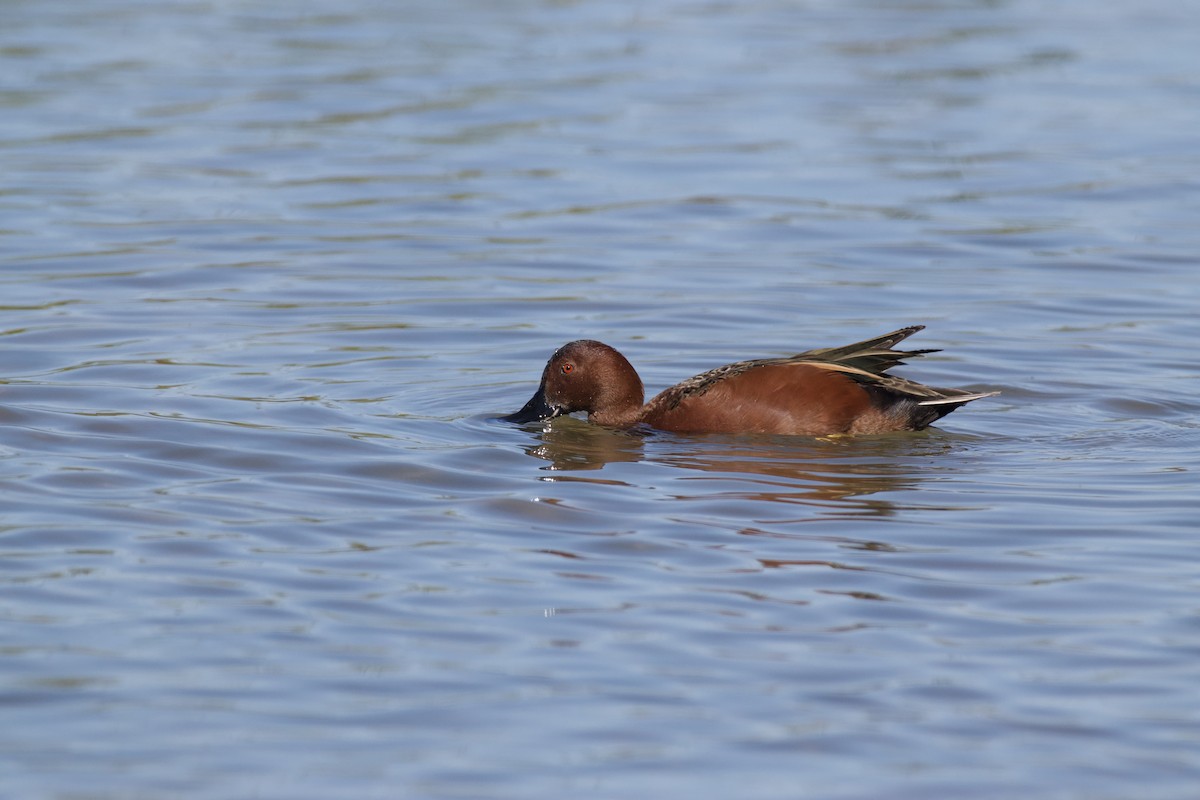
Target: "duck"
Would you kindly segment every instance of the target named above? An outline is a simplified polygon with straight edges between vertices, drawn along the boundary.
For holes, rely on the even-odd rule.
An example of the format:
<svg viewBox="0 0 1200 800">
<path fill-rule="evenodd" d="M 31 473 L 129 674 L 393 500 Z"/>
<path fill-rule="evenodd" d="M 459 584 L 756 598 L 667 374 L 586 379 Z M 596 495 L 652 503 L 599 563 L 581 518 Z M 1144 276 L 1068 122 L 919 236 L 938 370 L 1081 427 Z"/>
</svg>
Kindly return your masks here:
<svg viewBox="0 0 1200 800">
<path fill-rule="evenodd" d="M 644 402 L 644 386 L 636 370 L 618 350 L 597 340 L 583 339 L 564 344 L 550 356 L 533 397 L 520 410 L 499 419 L 519 425 L 585 411 L 589 423 L 619 429 L 646 427 L 679 434 L 769 434 L 817 437 L 921 430 L 969 402 L 997 395 L 997 391 L 975 392 L 963 389 L 933 387 L 886 373 L 906 360 L 940 350 L 895 350 L 895 346 L 926 326 L 911 325 L 892 332 L 841 347 L 814 349 L 794 355 L 741 361 L 712 369 L 676 384 Z"/>
</svg>

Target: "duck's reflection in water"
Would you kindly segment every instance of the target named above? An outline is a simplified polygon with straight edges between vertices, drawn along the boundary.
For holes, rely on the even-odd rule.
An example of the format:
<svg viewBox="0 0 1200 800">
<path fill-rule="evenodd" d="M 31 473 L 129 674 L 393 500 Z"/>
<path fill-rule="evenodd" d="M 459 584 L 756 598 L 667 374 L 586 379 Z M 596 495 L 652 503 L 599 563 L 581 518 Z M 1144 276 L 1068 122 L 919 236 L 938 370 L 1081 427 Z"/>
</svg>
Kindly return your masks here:
<svg viewBox="0 0 1200 800">
<path fill-rule="evenodd" d="M 611 578 L 613 552 L 675 552 L 661 560 L 673 577 L 698 569 L 704 592 L 737 594 L 762 602 L 807 605 L 817 593 L 875 602 L 891 599 L 897 581 L 904 585 L 933 579 L 912 570 L 912 558 L 892 559 L 887 554 L 912 555 L 928 546 L 906 537 L 896 519 L 928 518 L 928 513 L 956 509 L 939 500 L 947 495 L 925 485 L 952 478 L 973 438 L 941 431 L 824 439 L 769 436 L 685 436 L 645 431 L 616 431 L 571 418 L 561 418 L 546 426 L 526 452 L 545 462 L 545 482 L 594 484 L 598 492 L 547 489 L 538 502 L 560 503 L 586 515 L 602 538 L 586 537 L 575 547 L 561 545 L 539 551 L 563 560 L 562 576 L 600 580 Z M 748 587 L 735 576 L 796 571 L 822 574 L 804 590 L 790 583 Z M 848 631 L 866 623 L 855 622 L 845 626 Z"/>
<path fill-rule="evenodd" d="M 616 430 L 594 425 L 569 417 L 564 417 L 544 424 L 537 443 L 525 449 L 528 454 L 549 462 L 545 469 L 552 471 L 576 471 L 599 470 L 610 464 L 621 462 L 639 462 L 645 460 L 644 441 L 646 434 L 636 430 Z"/>
<path fill-rule="evenodd" d="M 859 516 L 892 514 L 899 506 L 881 496 L 917 488 L 925 478 L 930 459 L 953 451 L 960 437 L 935 430 L 864 437 L 814 438 L 782 436 L 683 436 L 646 431 L 617 431 L 567 417 L 545 425 L 536 444 L 526 449 L 530 455 L 547 461 L 548 480 L 583 480 L 587 482 L 629 484 L 629 473 L 606 480 L 591 476 L 567 477 L 571 472 L 600 470 L 615 463 L 643 462 L 668 466 L 682 471 L 672 485 L 659 487 L 668 497 L 684 502 L 755 501 L 825 507 L 826 513 Z M 763 507 L 756 508 L 754 517 L 761 519 Z"/>
</svg>

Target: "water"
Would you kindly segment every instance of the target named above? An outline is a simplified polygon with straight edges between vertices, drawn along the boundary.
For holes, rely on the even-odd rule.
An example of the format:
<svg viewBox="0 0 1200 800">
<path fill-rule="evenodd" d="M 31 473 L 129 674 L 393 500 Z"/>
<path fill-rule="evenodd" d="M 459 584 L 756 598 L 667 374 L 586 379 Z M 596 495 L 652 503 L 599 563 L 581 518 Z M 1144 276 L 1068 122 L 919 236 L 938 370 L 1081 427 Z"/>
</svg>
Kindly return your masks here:
<svg viewBox="0 0 1200 800">
<path fill-rule="evenodd" d="M 0 796 L 30 798 L 213 797 L 1192 798 L 1200 777 L 1198 546 L 1196 353 L 1200 75 L 1191 9 L 1167 2 L 699 3 L 296 3 L 222 2 L 2 3 L 0 11 L 0 560 Z M 912 344 L 945 349 L 902 372 L 931 384 L 1003 391 L 918 434 L 834 440 L 621 434 L 564 418 L 542 431 L 494 422 L 528 399 L 546 356 L 569 338 L 601 338 L 628 354 L 652 391 L 724 362 L 842 344 L 919 321 L 930 326 Z"/>
</svg>

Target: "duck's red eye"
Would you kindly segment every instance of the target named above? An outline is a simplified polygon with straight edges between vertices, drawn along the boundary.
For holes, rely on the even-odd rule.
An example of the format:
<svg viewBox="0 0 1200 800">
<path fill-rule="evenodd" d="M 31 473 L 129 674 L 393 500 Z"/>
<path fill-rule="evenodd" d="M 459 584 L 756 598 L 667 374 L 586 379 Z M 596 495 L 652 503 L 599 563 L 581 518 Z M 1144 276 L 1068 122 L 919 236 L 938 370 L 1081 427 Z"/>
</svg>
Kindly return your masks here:
<svg viewBox="0 0 1200 800">
<path fill-rule="evenodd" d="M 570 362 L 566 362 L 561 365 L 561 370 L 562 374 L 567 375 L 572 373 L 574 369 L 574 365 Z"/>
</svg>

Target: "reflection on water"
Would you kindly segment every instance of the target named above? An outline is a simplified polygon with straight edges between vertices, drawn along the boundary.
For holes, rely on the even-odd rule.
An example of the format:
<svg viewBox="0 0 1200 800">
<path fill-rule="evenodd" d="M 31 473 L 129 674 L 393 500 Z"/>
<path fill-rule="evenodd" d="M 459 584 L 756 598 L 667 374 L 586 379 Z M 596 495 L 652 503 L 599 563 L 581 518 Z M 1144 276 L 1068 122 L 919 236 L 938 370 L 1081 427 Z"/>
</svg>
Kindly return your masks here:
<svg viewBox="0 0 1200 800">
<path fill-rule="evenodd" d="M 571 417 L 564 417 L 543 424 L 536 443 L 525 450 L 529 455 L 550 462 L 541 469 L 556 471 L 599 470 L 611 463 L 643 461 L 644 457 L 644 443 L 645 433 L 636 430 L 626 431 L 616 430 L 590 424 Z"/>
<path fill-rule="evenodd" d="M 679 501 L 724 499 L 814 506 L 831 515 L 889 516 L 901 508 L 915 508 L 876 495 L 919 490 L 924 466 L 953 452 L 957 441 L 970 441 L 970 437 L 957 437 L 934 429 L 875 436 L 841 437 L 734 436 L 718 435 L 682 436 L 649 430 L 615 430 L 566 416 L 543 424 L 534 444 L 525 448 L 529 455 L 549 463 L 541 469 L 557 472 L 596 471 L 615 463 L 648 462 L 702 475 L 680 475 L 667 495 Z M 588 478 L 593 483 L 621 483 L 616 479 Z M 558 481 L 566 479 L 556 474 L 543 480 Z M 923 505 L 924 510 L 935 510 L 935 506 Z M 754 512 L 761 515 L 765 509 L 757 507 Z"/>
</svg>

